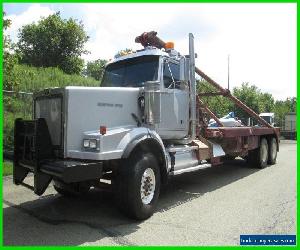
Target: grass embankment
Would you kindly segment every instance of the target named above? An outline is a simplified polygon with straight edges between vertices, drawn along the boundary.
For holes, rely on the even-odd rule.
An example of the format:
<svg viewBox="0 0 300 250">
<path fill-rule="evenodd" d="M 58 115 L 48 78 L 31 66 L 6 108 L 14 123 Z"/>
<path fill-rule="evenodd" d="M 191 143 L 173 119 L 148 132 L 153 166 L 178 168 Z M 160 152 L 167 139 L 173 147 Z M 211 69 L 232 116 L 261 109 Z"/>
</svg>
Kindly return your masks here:
<svg viewBox="0 0 300 250">
<path fill-rule="evenodd" d="M 3 176 L 11 175 L 13 171 L 13 166 L 12 162 L 8 162 L 4 161 L 2 167 L 3 165 Z"/>
<path fill-rule="evenodd" d="M 14 69 L 14 75 L 17 82 L 16 91 L 33 92 L 46 88 L 70 86 L 100 86 L 99 81 L 95 80 L 94 78 L 77 75 L 69 75 L 56 68 L 38 68 L 25 65 L 16 65 Z M 3 113 L 4 117 L 3 130 L 3 146 L 4 150 L 13 150 L 13 131 L 14 121 L 16 118 L 31 119 L 32 115 L 32 99 L 31 95 L 20 95 L 3 93 Z"/>
<path fill-rule="evenodd" d="M 57 68 L 39 68 L 33 67 L 26 65 L 15 65 L 14 72 L 15 76 L 18 80 L 18 89 L 21 91 L 32 92 L 46 88 L 53 87 L 76 86 L 100 86 L 99 81 L 98 81 L 91 77 L 86 77 L 79 75 L 70 75 L 66 74 L 61 70 Z"/>
</svg>

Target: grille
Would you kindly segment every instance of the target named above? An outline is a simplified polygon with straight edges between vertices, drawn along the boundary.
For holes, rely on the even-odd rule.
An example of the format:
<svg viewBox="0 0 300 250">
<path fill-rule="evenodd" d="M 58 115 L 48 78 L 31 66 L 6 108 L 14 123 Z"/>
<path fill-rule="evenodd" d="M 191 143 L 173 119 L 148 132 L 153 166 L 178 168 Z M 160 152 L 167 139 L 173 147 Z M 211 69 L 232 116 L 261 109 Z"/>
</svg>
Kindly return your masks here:
<svg viewBox="0 0 300 250">
<path fill-rule="evenodd" d="M 43 118 L 46 120 L 51 139 L 53 146 L 57 149 L 62 149 L 62 138 L 63 134 L 62 125 L 62 97 L 60 96 L 48 96 L 46 97 L 38 97 L 35 101 L 35 118 Z"/>
</svg>

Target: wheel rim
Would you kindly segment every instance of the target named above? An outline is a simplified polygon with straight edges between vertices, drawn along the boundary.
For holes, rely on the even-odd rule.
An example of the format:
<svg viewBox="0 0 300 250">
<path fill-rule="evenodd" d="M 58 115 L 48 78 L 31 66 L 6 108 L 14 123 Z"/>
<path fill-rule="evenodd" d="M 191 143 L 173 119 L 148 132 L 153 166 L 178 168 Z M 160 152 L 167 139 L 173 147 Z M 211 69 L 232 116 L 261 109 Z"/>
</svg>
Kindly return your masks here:
<svg viewBox="0 0 300 250">
<path fill-rule="evenodd" d="M 275 140 L 272 141 L 271 150 L 271 156 L 273 160 L 276 158 L 277 152 L 277 144 Z"/>
<path fill-rule="evenodd" d="M 267 150 L 268 152 L 267 145 L 266 143 L 262 143 L 261 148 L 261 158 L 262 162 L 266 162 L 267 160 L 268 154 Z"/>
<path fill-rule="evenodd" d="M 144 172 L 142 176 L 141 182 L 141 186 L 140 190 L 141 198 L 143 204 L 149 204 L 152 200 L 154 196 L 155 188 L 155 184 L 156 184 L 154 171 L 150 168 L 147 168 Z"/>
</svg>

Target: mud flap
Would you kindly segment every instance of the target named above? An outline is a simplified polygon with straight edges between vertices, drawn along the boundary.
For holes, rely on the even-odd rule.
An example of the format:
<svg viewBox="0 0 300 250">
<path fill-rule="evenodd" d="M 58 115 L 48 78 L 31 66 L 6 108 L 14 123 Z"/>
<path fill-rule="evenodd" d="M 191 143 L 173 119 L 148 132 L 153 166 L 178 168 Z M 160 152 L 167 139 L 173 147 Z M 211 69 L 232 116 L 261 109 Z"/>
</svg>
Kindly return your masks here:
<svg viewBox="0 0 300 250">
<path fill-rule="evenodd" d="M 16 157 L 21 155 L 20 145 L 21 145 L 20 135 L 19 137 L 17 132 L 21 130 L 21 125 L 20 121 L 23 120 L 19 118 L 15 120 L 14 133 L 14 148 L 13 175 L 13 180 L 14 184 L 18 185 L 21 184 L 27 175 L 29 171 L 29 169 L 23 167 L 18 164 L 18 159 L 20 158 Z"/>
<path fill-rule="evenodd" d="M 38 172 L 34 174 L 34 193 L 38 195 L 42 195 L 45 191 L 49 185 L 52 179 L 52 176 L 45 174 L 41 172 Z"/>
<path fill-rule="evenodd" d="M 14 142 L 14 157 L 13 176 L 13 180 L 16 185 L 22 185 L 31 189 L 38 195 L 42 195 L 48 186 L 52 179 L 52 177 L 40 171 L 40 167 L 41 161 L 46 159 L 50 159 L 54 157 L 53 148 L 48 128 L 45 119 L 41 118 L 40 119 L 29 121 L 25 121 L 21 119 L 15 119 Z M 33 172 L 34 176 L 34 183 L 33 187 L 23 182 L 29 172 Z"/>
<path fill-rule="evenodd" d="M 21 184 L 26 177 L 29 172 L 29 169 L 25 168 L 21 166 L 17 166 L 15 163 L 13 166 L 13 180 L 14 184 L 18 185 Z"/>
</svg>

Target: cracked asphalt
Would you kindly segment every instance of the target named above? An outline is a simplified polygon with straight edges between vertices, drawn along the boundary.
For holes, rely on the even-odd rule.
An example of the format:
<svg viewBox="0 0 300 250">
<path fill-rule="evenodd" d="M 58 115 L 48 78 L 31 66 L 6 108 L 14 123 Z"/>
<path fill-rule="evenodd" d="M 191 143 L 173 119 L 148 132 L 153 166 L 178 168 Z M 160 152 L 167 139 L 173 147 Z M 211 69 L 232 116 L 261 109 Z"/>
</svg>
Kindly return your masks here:
<svg viewBox="0 0 300 250">
<path fill-rule="evenodd" d="M 174 177 L 162 191 L 157 210 L 151 218 L 145 221 L 139 222 L 131 220 L 120 214 L 114 205 L 111 193 L 102 190 L 93 190 L 83 198 L 66 198 L 57 194 L 51 186 L 42 197 L 38 197 L 29 190 L 21 186 L 13 186 L 11 176 L 3 178 L 3 237 L 4 245 L 239 245 L 239 234 L 296 234 L 296 141 L 282 141 L 276 165 L 260 170 L 249 167 L 241 160 L 232 161 L 222 166 L 207 169 Z M 28 183 L 33 181 L 32 176 L 27 178 Z"/>
</svg>

